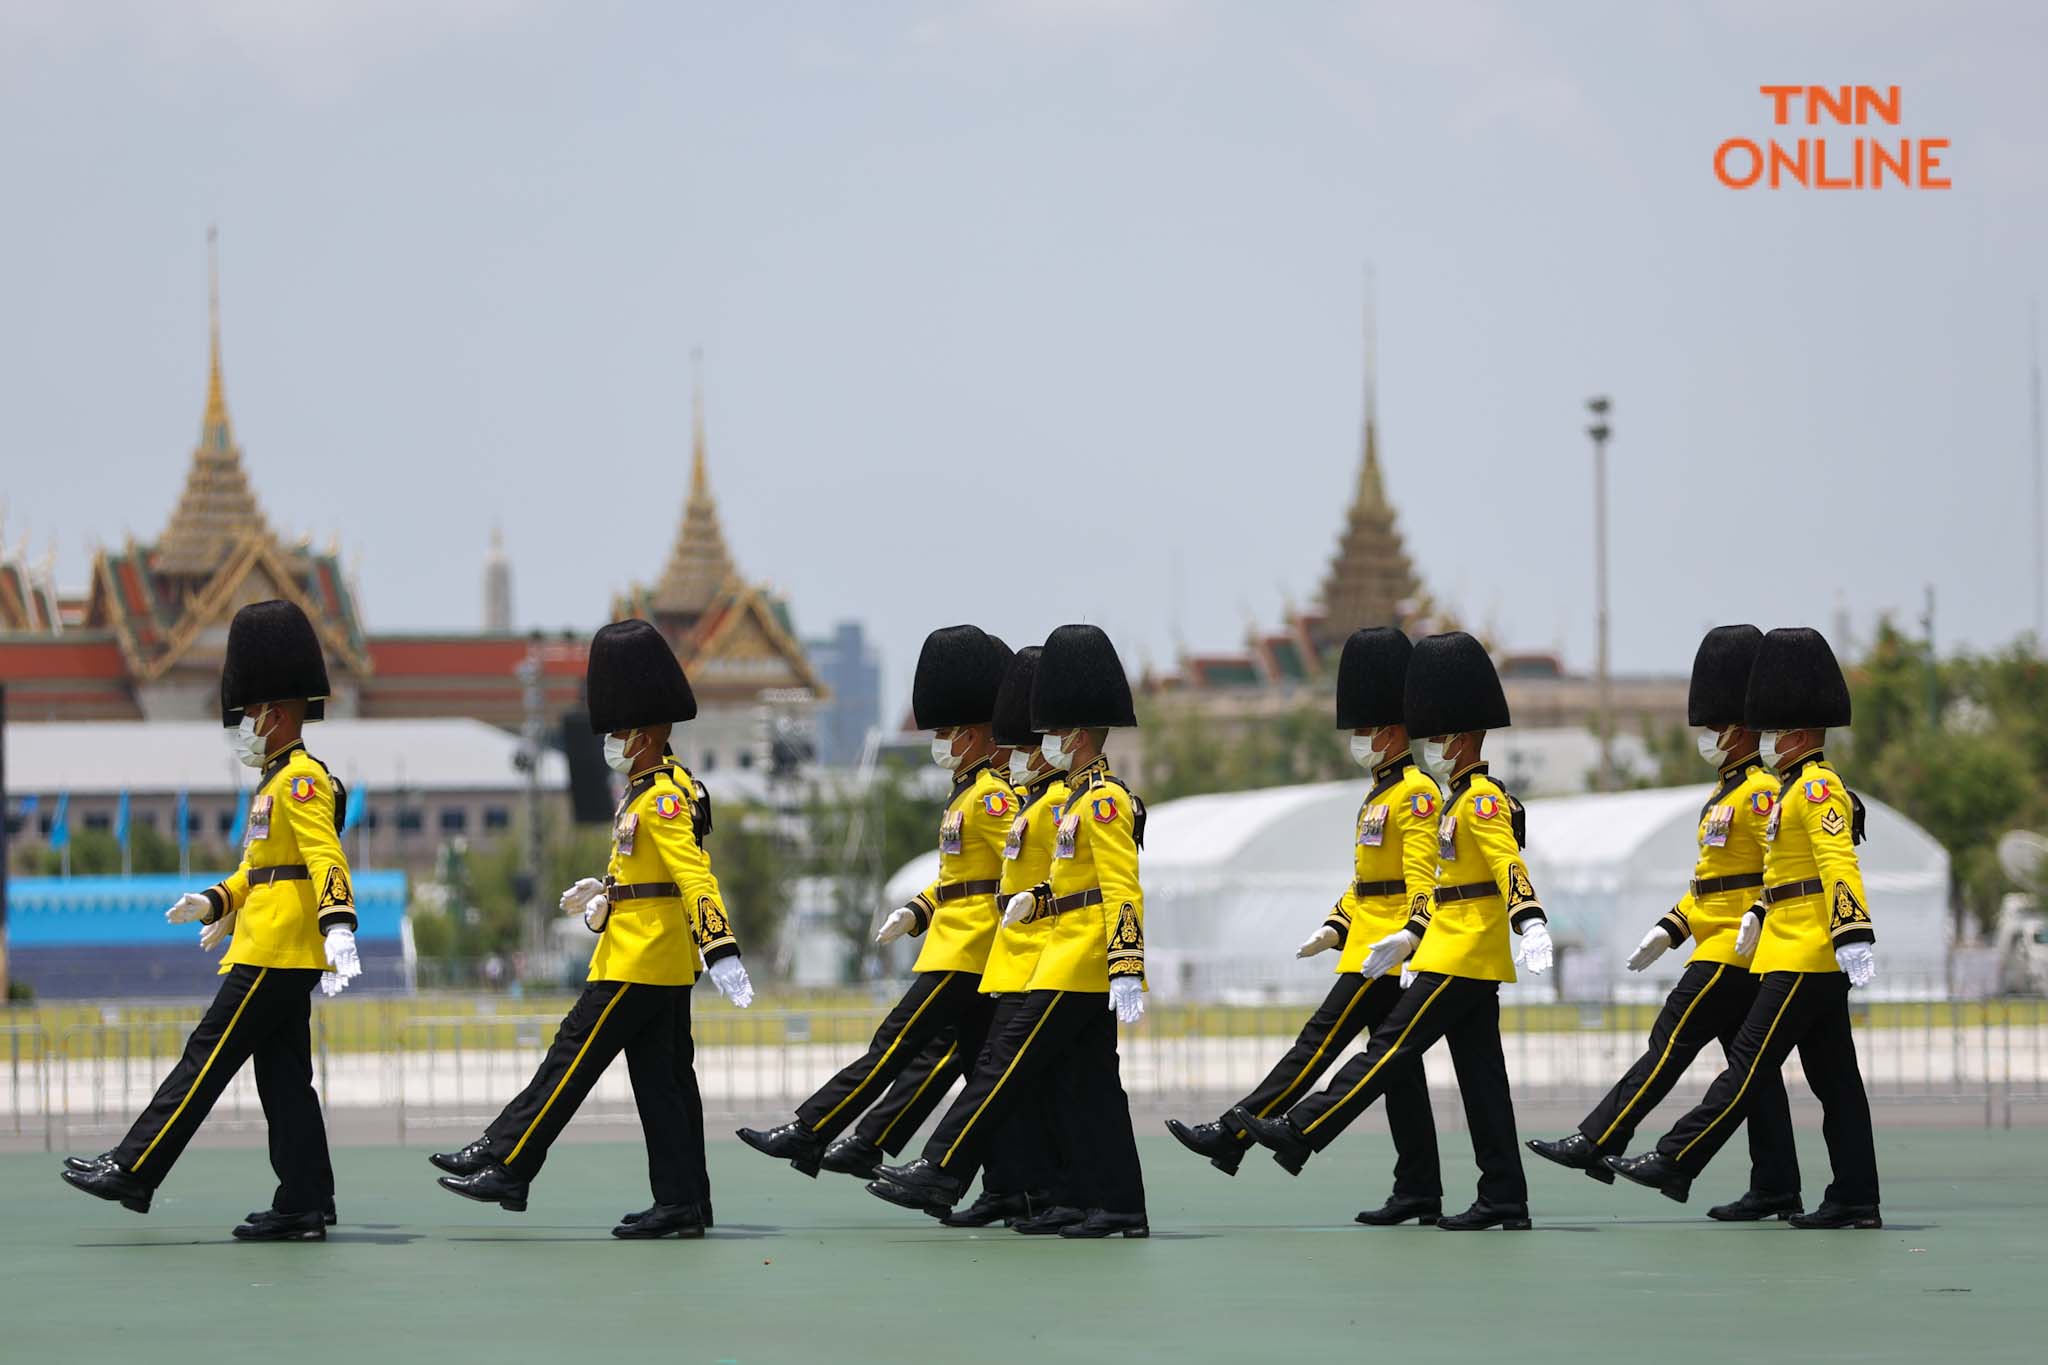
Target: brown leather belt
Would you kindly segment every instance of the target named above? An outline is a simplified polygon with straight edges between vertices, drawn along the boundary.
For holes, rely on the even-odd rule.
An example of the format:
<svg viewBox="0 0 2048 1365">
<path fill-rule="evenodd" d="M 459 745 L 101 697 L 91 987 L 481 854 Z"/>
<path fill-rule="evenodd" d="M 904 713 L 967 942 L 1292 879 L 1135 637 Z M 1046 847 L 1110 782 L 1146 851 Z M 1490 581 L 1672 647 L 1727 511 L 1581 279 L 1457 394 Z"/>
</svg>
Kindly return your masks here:
<svg viewBox="0 0 2048 1365">
<path fill-rule="evenodd" d="M 643 898 L 677 898 L 681 893 L 677 884 L 672 881 L 634 884 L 615 884 L 609 887 L 605 893 L 611 902 Z"/>
<path fill-rule="evenodd" d="M 1763 898 L 1766 905 L 1810 895 L 1817 895 L 1822 893 L 1824 889 L 1823 883 L 1818 877 L 1792 883 L 1787 883 L 1765 889 Z"/>
<path fill-rule="evenodd" d="M 247 877 L 248 884 L 253 886 L 282 881 L 310 879 L 309 869 L 303 864 L 297 865 L 279 865 L 262 867 L 251 869 Z"/>
<path fill-rule="evenodd" d="M 1406 882 L 1400 879 L 1375 881 L 1355 881 L 1353 887 L 1354 894 L 1361 898 L 1386 895 L 1404 895 L 1406 891 Z"/>
<path fill-rule="evenodd" d="M 1765 881 L 1761 872 L 1745 874 L 1733 874 L 1714 878 L 1694 879 L 1691 883 L 1692 894 L 1697 897 L 1733 890 L 1761 887 Z"/>
<path fill-rule="evenodd" d="M 1099 904 L 1104 900 L 1103 894 L 1098 887 L 1088 890 L 1052 899 L 1051 909 L 1054 914 Z"/>
<path fill-rule="evenodd" d="M 993 879 L 938 884 L 937 899 L 940 904 L 973 896 L 992 895 L 1000 890 L 1000 881 Z"/>
<path fill-rule="evenodd" d="M 1438 905 L 1461 901 L 1501 897 L 1501 892 L 1494 882 L 1484 882 L 1437 888 L 1434 893 L 1434 902 Z"/>
</svg>

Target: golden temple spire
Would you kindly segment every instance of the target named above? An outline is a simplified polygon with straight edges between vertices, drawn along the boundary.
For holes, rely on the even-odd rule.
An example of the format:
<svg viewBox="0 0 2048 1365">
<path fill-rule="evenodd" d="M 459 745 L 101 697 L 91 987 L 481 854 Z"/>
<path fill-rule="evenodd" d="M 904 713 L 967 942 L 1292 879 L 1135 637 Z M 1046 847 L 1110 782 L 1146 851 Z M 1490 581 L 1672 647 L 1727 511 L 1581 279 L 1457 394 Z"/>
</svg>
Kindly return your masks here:
<svg viewBox="0 0 2048 1365">
<path fill-rule="evenodd" d="M 691 473 L 683 520 L 662 575 L 653 588 L 651 604 L 657 612 L 691 617 L 704 611 L 737 574 L 723 537 L 709 483 L 701 352 L 693 351 L 693 424 Z"/>
<path fill-rule="evenodd" d="M 221 452 L 232 448 L 232 434 L 224 396 L 218 279 L 217 228 L 210 224 L 207 235 L 209 282 L 209 329 L 210 347 L 207 397 L 202 422 L 201 445 Z"/>
<path fill-rule="evenodd" d="M 694 348 L 692 352 L 693 386 L 693 445 L 690 496 L 693 500 L 699 497 L 709 498 L 702 372 L 702 348 Z"/>
<path fill-rule="evenodd" d="M 1379 459 L 1377 436 L 1377 344 L 1373 270 L 1368 264 L 1365 276 L 1364 347 L 1364 406 L 1361 467 L 1356 503 L 1360 507 L 1384 507 L 1386 500 Z"/>
</svg>

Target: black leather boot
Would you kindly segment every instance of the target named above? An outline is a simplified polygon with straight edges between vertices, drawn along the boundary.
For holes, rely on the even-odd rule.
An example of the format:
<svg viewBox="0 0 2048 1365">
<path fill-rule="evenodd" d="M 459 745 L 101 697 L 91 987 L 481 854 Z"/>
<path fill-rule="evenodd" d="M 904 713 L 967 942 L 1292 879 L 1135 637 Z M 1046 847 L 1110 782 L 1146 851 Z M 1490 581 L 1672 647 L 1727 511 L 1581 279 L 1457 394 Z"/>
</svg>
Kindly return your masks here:
<svg viewBox="0 0 2048 1365">
<path fill-rule="evenodd" d="M 1119 1236 L 1126 1238 L 1149 1238 L 1149 1227 L 1145 1213 L 1115 1213 L 1099 1209 L 1088 1210 L 1082 1221 L 1059 1228 L 1058 1236 L 1068 1239 L 1097 1239 Z"/>
<path fill-rule="evenodd" d="M 833 1141 L 823 1152 L 820 1163 L 824 1170 L 870 1180 L 878 1175 L 886 1154 L 878 1145 L 854 1133 L 848 1133 Z"/>
<path fill-rule="evenodd" d="M 1075 1206 L 1056 1205 L 1030 1217 L 1018 1219 L 1010 1224 L 1011 1230 L 1020 1234 L 1030 1236 L 1056 1235 L 1069 1226 L 1083 1222 L 1088 1214 Z"/>
<path fill-rule="evenodd" d="M 1684 1203 L 1689 1197 L 1691 1177 L 1684 1175 L 1665 1156 L 1652 1152 L 1638 1156 L 1606 1157 L 1603 1162 L 1611 1171 L 1633 1182 L 1658 1191 L 1674 1201 Z"/>
<path fill-rule="evenodd" d="M 1441 1218 L 1437 1223 L 1439 1230 L 1483 1230 L 1498 1226 L 1505 1230 L 1528 1230 L 1532 1227 L 1526 1204 L 1491 1204 L 1484 1201 L 1478 1201 L 1462 1213 Z"/>
<path fill-rule="evenodd" d="M 826 1142 L 795 1120 L 764 1131 L 744 1128 L 736 1131 L 736 1135 L 749 1146 L 769 1156 L 787 1160 L 794 1169 L 814 1179 L 820 1170 Z"/>
<path fill-rule="evenodd" d="M 449 1174 L 460 1176 L 472 1175 L 492 1164 L 492 1159 L 486 1139 L 478 1138 L 457 1151 L 430 1154 L 429 1160 L 432 1165 Z"/>
<path fill-rule="evenodd" d="M 1016 1219 L 1029 1216 L 1033 1209 L 1028 1195 L 992 1193 L 985 1190 L 967 1209 L 949 1212 L 938 1221 L 948 1227 L 981 1227 L 1000 1222 L 1007 1224 Z"/>
<path fill-rule="evenodd" d="M 1561 1166 L 1582 1171 L 1600 1183 L 1612 1185 L 1615 1173 L 1604 1164 L 1600 1150 L 1582 1134 L 1576 1132 L 1557 1140 L 1531 1139 L 1524 1145 L 1536 1155 Z"/>
<path fill-rule="evenodd" d="M 253 1212 L 246 1221 L 232 1230 L 233 1238 L 244 1241 L 324 1241 L 326 1237 L 326 1221 L 320 1212 L 311 1210 L 298 1213 L 283 1213 L 273 1210 Z"/>
<path fill-rule="evenodd" d="M 113 1153 L 108 1151 L 93 1157 L 67 1156 L 64 1160 L 65 1169 L 82 1172 L 91 1170 L 104 1163 L 109 1163 L 114 1160 Z"/>
<path fill-rule="evenodd" d="M 1285 1117 L 1270 1119 L 1258 1119 L 1242 1106 L 1237 1106 L 1226 1117 L 1226 1121 L 1245 1131 L 1259 1144 L 1273 1152 L 1275 1162 L 1292 1175 L 1298 1175 L 1314 1150 L 1293 1123 Z"/>
<path fill-rule="evenodd" d="M 921 1158 L 906 1165 L 894 1167 L 884 1166 L 878 1176 L 865 1187 L 869 1192 L 888 1202 L 941 1217 L 955 1205 L 964 1193 L 963 1181 L 948 1174 L 933 1162 Z"/>
<path fill-rule="evenodd" d="M 705 1226 L 701 1216 L 701 1207 L 696 1204 L 667 1205 L 657 1204 L 638 1215 L 623 1221 L 612 1229 L 612 1236 L 624 1240 L 657 1239 L 671 1237 L 682 1239 L 701 1239 L 705 1234 Z"/>
<path fill-rule="evenodd" d="M 1793 1215 L 1788 1220 L 1793 1227 L 1803 1229 L 1875 1229 L 1883 1227 L 1878 1204 L 1848 1205 L 1825 1200 L 1813 1213 Z"/>
<path fill-rule="evenodd" d="M 322 1212 L 323 1225 L 331 1227 L 336 1225 L 337 1219 L 334 1201 L 330 1199 L 324 1204 Z M 256 1210 L 246 1214 L 245 1222 L 253 1223 L 262 1218 L 274 1214 L 275 1210 Z"/>
<path fill-rule="evenodd" d="M 442 1176 L 436 1181 L 440 1186 L 454 1193 L 479 1202 L 496 1203 L 506 1211 L 525 1212 L 529 1190 L 528 1182 L 520 1180 L 500 1165 L 493 1164 L 468 1176 Z"/>
<path fill-rule="evenodd" d="M 1764 1195 L 1748 1190 L 1736 1200 L 1711 1207 L 1707 1213 L 1711 1219 L 1730 1222 L 1759 1221 L 1774 1217 L 1787 1220 L 1803 1212 L 1803 1202 L 1797 1193 L 1785 1195 Z"/>
<path fill-rule="evenodd" d="M 141 1214 L 149 1213 L 153 1192 L 152 1187 L 122 1168 L 110 1157 L 84 1170 L 73 1169 L 67 1166 L 60 1174 L 67 1183 L 97 1198 L 119 1203 L 125 1208 Z"/>
<path fill-rule="evenodd" d="M 1424 1226 L 1436 1224 L 1442 1216 L 1441 1200 L 1437 1198 L 1405 1198 L 1394 1194 L 1379 1209 L 1362 1211 L 1356 1215 L 1355 1222 L 1370 1226 L 1394 1226 L 1411 1219 Z"/>
<path fill-rule="evenodd" d="M 1167 1119 L 1165 1127 L 1187 1149 L 1210 1160 L 1210 1164 L 1227 1175 L 1235 1176 L 1246 1152 L 1252 1144 L 1249 1140 L 1239 1140 L 1236 1129 L 1220 1121 L 1190 1125 L 1174 1119 Z"/>
</svg>

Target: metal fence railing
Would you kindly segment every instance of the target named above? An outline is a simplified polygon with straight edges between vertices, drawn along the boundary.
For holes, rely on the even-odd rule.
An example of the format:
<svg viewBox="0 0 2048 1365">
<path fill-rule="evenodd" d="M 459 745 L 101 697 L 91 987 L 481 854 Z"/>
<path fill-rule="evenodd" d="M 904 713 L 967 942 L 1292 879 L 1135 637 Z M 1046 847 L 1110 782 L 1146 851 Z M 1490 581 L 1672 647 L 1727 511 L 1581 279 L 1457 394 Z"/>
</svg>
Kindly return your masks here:
<svg viewBox="0 0 2048 1365">
<path fill-rule="evenodd" d="M 315 1079 L 328 1110 L 350 1114 L 354 1131 L 404 1141 L 428 1127 L 480 1125 L 528 1081 L 557 1028 L 565 1001 L 450 996 L 361 1000 L 314 1009 Z M 0 1013 L 0 1137 L 19 1145 L 81 1147 L 124 1131 L 158 1086 L 203 1010 L 202 1002 Z M 1858 1056 L 1874 1103 L 1941 1106 L 1947 1123 L 1993 1126 L 2048 1122 L 2048 1000 L 1874 1001 L 1856 1006 Z M 717 1002 L 696 1011 L 697 1071 L 709 1113 L 721 1117 L 785 1113 L 862 1050 L 883 1009 L 875 1004 L 735 1012 Z M 1287 1047 L 1308 1005 L 1162 1005 L 1120 1039 L 1123 1079 L 1135 1102 L 1154 1107 L 1204 1104 L 1249 1089 Z M 1505 1005 L 1502 1014 L 1504 1047 L 1517 1098 L 1590 1106 L 1639 1052 L 1655 1009 L 1647 1004 L 1544 1002 Z M 634 1113 L 626 1068 L 616 1065 L 599 1081 L 578 1122 L 625 1122 Z M 244 1067 L 215 1109 L 214 1125 L 253 1126 L 262 1120 L 252 1072 Z M 1722 1062 L 1717 1048 L 1709 1048 L 1680 1083 L 1679 1093 L 1701 1091 Z M 1448 1051 L 1438 1047 L 1425 1060 L 1432 1086 L 1454 1086 Z M 1796 1055 L 1786 1075 L 1801 1090 Z"/>
</svg>

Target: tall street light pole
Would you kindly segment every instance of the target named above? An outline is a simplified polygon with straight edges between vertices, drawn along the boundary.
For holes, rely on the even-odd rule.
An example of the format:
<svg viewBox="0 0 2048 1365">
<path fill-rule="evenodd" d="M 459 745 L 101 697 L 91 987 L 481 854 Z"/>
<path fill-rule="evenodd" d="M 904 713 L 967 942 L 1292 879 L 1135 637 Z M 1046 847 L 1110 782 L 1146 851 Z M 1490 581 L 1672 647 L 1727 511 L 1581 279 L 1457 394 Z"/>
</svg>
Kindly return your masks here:
<svg viewBox="0 0 2048 1365">
<path fill-rule="evenodd" d="M 1611 432 L 1607 419 L 1611 404 L 1606 396 L 1590 398 L 1586 405 L 1594 421 L 1586 430 L 1593 441 L 1594 461 L 1595 571 L 1597 657 L 1596 664 L 1597 705 L 1596 732 L 1599 746 L 1598 789 L 1606 792 L 1614 787 L 1612 740 L 1612 705 L 1609 642 L 1609 606 L 1607 555 L 1606 444 Z"/>
</svg>

